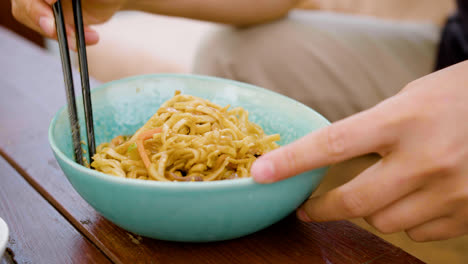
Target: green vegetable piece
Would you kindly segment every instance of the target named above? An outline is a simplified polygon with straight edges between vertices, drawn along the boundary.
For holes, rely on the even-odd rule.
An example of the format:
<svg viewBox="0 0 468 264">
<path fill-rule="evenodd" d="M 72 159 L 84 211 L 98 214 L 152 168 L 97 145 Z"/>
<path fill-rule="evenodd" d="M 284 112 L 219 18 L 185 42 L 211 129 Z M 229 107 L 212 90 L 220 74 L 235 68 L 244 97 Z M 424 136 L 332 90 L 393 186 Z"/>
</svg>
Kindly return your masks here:
<svg viewBox="0 0 468 264">
<path fill-rule="evenodd" d="M 136 149 L 137 147 L 137 143 L 135 142 L 130 145 L 129 146 L 127 150 L 127 152 L 130 152 Z"/>
</svg>

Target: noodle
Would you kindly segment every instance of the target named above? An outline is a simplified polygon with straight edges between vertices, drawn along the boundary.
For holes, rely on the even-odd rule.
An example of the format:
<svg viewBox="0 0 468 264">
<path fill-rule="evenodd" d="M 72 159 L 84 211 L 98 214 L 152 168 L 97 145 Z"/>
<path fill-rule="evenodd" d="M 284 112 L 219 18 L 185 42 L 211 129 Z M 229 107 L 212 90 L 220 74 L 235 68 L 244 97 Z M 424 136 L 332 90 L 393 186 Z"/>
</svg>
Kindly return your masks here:
<svg viewBox="0 0 468 264">
<path fill-rule="evenodd" d="M 210 181 L 250 177 L 250 167 L 257 157 L 278 147 L 276 143 L 280 138 L 279 134 L 271 135 L 266 135 L 261 127 L 248 120 L 248 112 L 240 107 L 229 110 L 229 106 L 221 107 L 207 100 L 188 95 L 182 95 L 177 91 L 175 96 L 164 103 L 152 117 L 131 137 L 119 136 L 107 143 L 100 144 L 91 164 L 96 170 L 119 177 L 138 179 L 162 181 Z"/>
</svg>

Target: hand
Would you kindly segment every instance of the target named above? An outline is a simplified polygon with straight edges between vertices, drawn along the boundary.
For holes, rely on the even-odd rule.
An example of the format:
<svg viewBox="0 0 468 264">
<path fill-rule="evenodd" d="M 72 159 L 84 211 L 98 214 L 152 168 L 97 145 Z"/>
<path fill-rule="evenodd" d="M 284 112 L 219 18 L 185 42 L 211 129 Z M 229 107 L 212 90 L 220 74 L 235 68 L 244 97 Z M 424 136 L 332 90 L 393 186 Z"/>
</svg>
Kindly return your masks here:
<svg viewBox="0 0 468 264">
<path fill-rule="evenodd" d="M 255 180 L 262 183 L 268 183 L 284 179 L 308 170 L 335 163 L 368 153 L 379 153 L 382 158 L 351 181 L 323 195 L 309 199 L 297 211 L 298 217 L 304 221 L 328 221 L 363 217 L 370 224 L 383 233 L 406 231 L 410 238 L 416 241 L 440 240 L 468 234 L 468 62 L 464 62 L 409 83 L 400 93 L 370 109 L 340 121 L 306 136 L 291 144 L 264 155 L 254 163 L 251 172 Z"/>
<path fill-rule="evenodd" d="M 56 39 L 56 32 L 53 12 L 51 6 L 58 0 L 12 0 L 12 12 L 14 17 L 19 21 L 29 27 L 40 33 L 46 37 Z M 110 19 L 116 12 L 122 8 L 124 4 L 124 0 L 82 0 L 82 4 L 85 36 L 86 43 L 89 45 L 96 44 L 99 39 L 97 32 L 88 26 L 90 25 L 102 23 Z M 69 45 L 72 49 L 76 50 L 74 36 L 75 37 L 72 4 L 72 0 L 61 1 L 66 22 L 66 27 Z"/>
<path fill-rule="evenodd" d="M 145 1 L 131 0 L 82 0 L 82 4 L 85 36 L 86 44 L 90 45 L 98 43 L 99 37 L 97 32 L 88 26 L 90 25 L 102 23 L 110 19 L 114 14 L 120 10 L 135 10 L 164 15 L 182 17 L 235 25 L 242 26 L 267 22 L 281 17 L 285 15 L 297 5 L 298 0 L 253 1 L 249 0 L 221 1 L 191 0 L 193 1 L 179 0 L 164 1 L 158 0 Z M 12 0 L 12 11 L 13 15 L 17 20 L 40 33 L 46 37 L 56 39 L 56 33 L 53 13 L 51 5 L 58 0 Z M 75 50 L 74 31 L 74 23 L 72 7 L 72 0 L 63 0 L 61 1 L 66 22 L 66 28 L 70 47 Z"/>
</svg>

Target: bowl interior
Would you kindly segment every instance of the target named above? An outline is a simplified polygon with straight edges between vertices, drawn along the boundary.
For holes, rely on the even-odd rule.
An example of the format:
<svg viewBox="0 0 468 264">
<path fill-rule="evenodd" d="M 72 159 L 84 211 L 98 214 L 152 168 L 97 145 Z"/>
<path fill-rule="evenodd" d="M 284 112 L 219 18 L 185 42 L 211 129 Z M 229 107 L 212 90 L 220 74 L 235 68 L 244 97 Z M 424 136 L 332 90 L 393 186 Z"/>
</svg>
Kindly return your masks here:
<svg viewBox="0 0 468 264">
<path fill-rule="evenodd" d="M 93 112 L 95 129 L 96 145 L 106 142 L 118 135 L 131 135 L 140 127 L 155 113 L 162 103 L 171 98 L 177 89 L 185 94 L 201 97 L 223 106 L 230 104 L 232 108 L 240 106 L 248 110 L 250 120 L 260 125 L 267 134 L 279 133 L 281 137 L 280 146 L 289 143 L 303 136 L 312 131 L 329 124 L 325 118 L 313 110 L 302 104 L 289 98 L 256 86 L 234 81 L 211 77 L 191 75 L 168 74 L 138 76 L 108 83 L 92 90 Z M 73 162 L 73 151 L 68 114 L 64 106 L 57 114 L 51 124 L 50 142 L 56 153 L 69 162 Z M 77 103 L 80 122 L 81 137 L 87 142 L 86 137 L 81 97 Z"/>
</svg>

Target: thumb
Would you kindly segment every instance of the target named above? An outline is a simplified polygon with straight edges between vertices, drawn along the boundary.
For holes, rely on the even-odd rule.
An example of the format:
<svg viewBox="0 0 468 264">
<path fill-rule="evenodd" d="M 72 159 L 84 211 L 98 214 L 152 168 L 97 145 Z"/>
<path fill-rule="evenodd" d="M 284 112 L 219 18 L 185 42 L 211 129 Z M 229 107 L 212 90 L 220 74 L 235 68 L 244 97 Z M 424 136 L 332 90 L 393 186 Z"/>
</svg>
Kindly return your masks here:
<svg viewBox="0 0 468 264">
<path fill-rule="evenodd" d="M 261 156 L 252 166 L 251 173 L 255 181 L 262 183 L 270 183 L 285 179 L 306 171 L 343 161 L 358 156 L 374 152 L 381 152 L 395 141 L 396 136 L 391 126 L 393 116 L 388 114 L 387 105 L 381 104 L 380 105 L 337 122 L 329 126 L 319 129 L 292 143 Z"/>
</svg>

